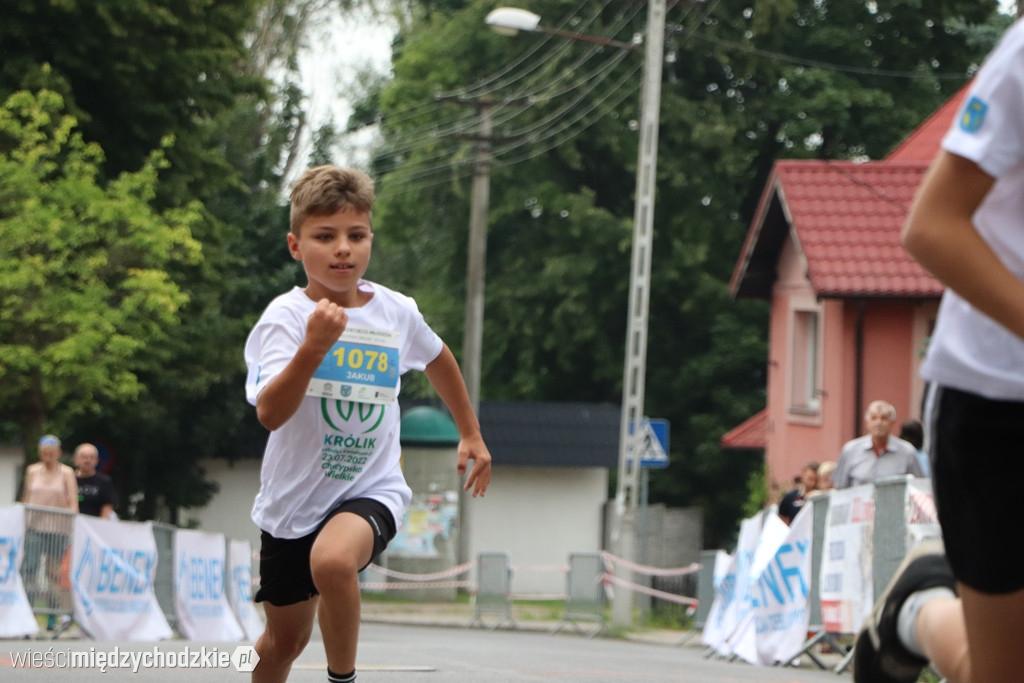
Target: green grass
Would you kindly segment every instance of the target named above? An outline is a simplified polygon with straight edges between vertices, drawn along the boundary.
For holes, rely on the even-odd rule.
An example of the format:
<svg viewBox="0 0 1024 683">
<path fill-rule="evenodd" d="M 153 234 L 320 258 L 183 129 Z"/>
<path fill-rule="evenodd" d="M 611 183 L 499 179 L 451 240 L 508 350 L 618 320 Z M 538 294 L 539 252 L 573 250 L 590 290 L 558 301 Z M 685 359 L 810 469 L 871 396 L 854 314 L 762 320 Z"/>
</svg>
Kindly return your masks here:
<svg viewBox="0 0 1024 683">
<path fill-rule="evenodd" d="M 513 602 L 512 607 L 513 614 L 517 619 L 528 620 L 560 620 L 564 609 L 564 602 L 560 600 L 519 600 Z"/>
<path fill-rule="evenodd" d="M 361 597 L 364 602 L 372 602 L 384 604 L 417 604 L 425 601 L 414 600 L 402 595 L 400 591 L 389 592 L 362 592 Z M 454 600 L 446 601 L 456 605 L 466 605 L 471 603 L 473 597 L 466 593 L 457 593 Z"/>
<path fill-rule="evenodd" d="M 647 614 L 646 627 L 660 629 L 689 630 L 693 628 L 693 617 L 680 614 L 678 611 L 672 611 L 660 612 L 656 610 L 652 610 Z"/>
</svg>

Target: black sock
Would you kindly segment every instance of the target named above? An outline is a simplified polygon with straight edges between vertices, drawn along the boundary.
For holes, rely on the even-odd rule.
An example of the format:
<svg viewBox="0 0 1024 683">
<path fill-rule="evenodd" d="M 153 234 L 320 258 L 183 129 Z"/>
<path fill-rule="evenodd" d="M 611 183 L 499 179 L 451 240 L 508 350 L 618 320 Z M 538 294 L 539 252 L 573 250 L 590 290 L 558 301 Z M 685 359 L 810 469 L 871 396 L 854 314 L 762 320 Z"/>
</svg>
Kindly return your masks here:
<svg viewBox="0 0 1024 683">
<path fill-rule="evenodd" d="M 327 671 L 329 683 L 355 683 L 356 679 L 355 669 L 347 674 L 339 674 L 332 672 L 329 667 Z"/>
</svg>

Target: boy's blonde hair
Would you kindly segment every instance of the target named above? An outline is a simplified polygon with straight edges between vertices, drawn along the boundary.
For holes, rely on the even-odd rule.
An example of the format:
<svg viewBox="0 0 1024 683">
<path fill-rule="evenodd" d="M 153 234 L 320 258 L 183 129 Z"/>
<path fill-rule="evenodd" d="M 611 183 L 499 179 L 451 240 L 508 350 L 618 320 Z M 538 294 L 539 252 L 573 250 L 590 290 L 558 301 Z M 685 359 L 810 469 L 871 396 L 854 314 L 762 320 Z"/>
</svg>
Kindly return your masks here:
<svg viewBox="0 0 1024 683">
<path fill-rule="evenodd" d="M 331 215 L 347 207 L 370 214 L 375 197 L 373 180 L 365 173 L 355 169 L 325 165 L 309 169 L 295 182 L 291 190 L 290 229 L 293 234 L 298 235 L 301 224 L 310 216 Z"/>
</svg>

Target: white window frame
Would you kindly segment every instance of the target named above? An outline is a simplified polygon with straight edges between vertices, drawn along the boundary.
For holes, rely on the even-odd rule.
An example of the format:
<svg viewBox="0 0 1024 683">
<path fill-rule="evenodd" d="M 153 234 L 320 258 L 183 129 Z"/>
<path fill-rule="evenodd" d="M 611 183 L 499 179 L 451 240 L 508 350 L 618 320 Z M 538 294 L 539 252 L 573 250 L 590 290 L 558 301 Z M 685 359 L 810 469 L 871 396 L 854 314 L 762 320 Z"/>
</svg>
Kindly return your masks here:
<svg viewBox="0 0 1024 683">
<path fill-rule="evenodd" d="M 812 417 L 821 415 L 822 377 L 823 316 L 820 307 L 795 307 L 791 310 L 790 327 L 789 370 L 787 380 L 789 388 L 789 412 L 795 416 Z"/>
</svg>

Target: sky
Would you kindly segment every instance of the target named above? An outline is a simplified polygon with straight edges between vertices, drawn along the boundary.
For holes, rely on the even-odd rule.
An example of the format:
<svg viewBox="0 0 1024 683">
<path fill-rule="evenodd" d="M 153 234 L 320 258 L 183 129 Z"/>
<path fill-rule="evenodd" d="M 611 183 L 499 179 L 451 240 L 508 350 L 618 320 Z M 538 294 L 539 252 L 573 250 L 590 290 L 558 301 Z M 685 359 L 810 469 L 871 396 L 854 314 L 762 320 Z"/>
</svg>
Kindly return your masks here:
<svg viewBox="0 0 1024 683">
<path fill-rule="evenodd" d="M 332 120 L 338 130 L 343 129 L 352 111 L 350 94 L 359 90 L 358 74 L 368 67 L 379 73 L 389 73 L 391 53 L 390 44 L 396 28 L 384 19 L 334 16 L 314 29 L 308 41 L 309 45 L 300 55 L 300 71 L 303 87 L 309 97 L 311 128 L 315 129 Z M 369 130 L 366 134 L 349 139 L 338 152 L 337 164 L 364 166 L 368 159 L 373 132 Z M 303 142 L 306 154 L 312 148 L 309 136 Z"/>
</svg>

